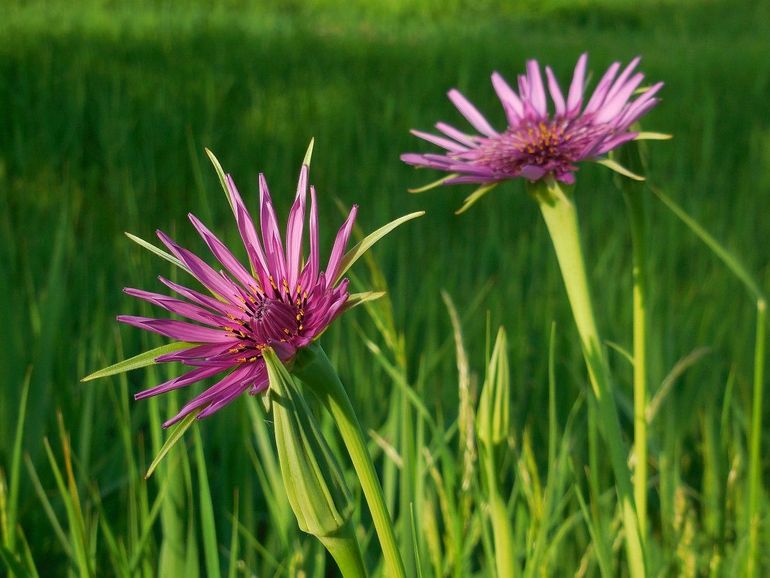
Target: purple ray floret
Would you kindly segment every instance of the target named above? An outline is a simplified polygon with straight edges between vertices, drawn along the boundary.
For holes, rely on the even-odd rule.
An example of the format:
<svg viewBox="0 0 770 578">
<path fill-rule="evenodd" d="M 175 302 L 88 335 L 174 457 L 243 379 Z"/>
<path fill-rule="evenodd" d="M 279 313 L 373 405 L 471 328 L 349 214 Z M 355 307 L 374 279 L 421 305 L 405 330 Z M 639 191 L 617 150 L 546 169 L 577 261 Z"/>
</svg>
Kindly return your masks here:
<svg viewBox="0 0 770 578">
<path fill-rule="evenodd" d="M 231 176 L 226 177 L 227 190 L 240 234 L 251 266 L 246 268 L 221 241 L 195 216 L 189 215 L 191 222 L 221 266 L 214 268 L 158 230 L 158 236 L 171 253 L 183 263 L 206 291 L 202 292 L 159 278 L 177 297 L 129 288 L 125 292 L 185 319 L 159 319 L 124 315 L 117 318 L 121 322 L 190 344 L 187 348 L 160 356 L 157 362 L 179 362 L 192 368 L 178 377 L 136 394 L 136 399 L 151 397 L 213 377 L 218 381 L 185 405 L 178 414 L 163 425 L 167 428 L 195 410 L 200 418 L 213 414 L 244 392 L 256 394 L 268 388 L 268 378 L 262 351 L 271 346 L 283 361 L 291 359 L 297 350 L 313 341 L 346 307 L 348 300 L 348 281 L 336 279 L 357 211 L 355 205 L 337 234 L 326 270 L 319 269 L 318 222 L 315 189 L 310 185 L 309 258 L 305 261 L 302 256 L 308 185 L 308 166 L 303 165 L 294 202 L 289 214 L 284 243 L 264 176 L 260 174 L 260 237 Z"/>
<path fill-rule="evenodd" d="M 658 103 L 656 95 L 664 83 L 653 84 L 632 100 L 645 75 L 635 71 L 640 59 L 636 57 L 619 75 L 620 63 L 611 64 L 584 107 L 584 100 L 587 54 L 582 54 L 578 60 L 568 92 L 563 93 L 550 67 L 545 66 L 545 80 L 537 60 L 527 61 L 526 74 L 518 76 L 518 93 L 496 72 L 492 74 L 492 84 L 503 106 L 508 126 L 501 132 L 497 132 L 477 109 L 456 89 L 449 90 L 448 96 L 460 112 L 479 134 L 466 134 L 444 123 L 437 123 L 436 128 L 442 135 L 436 135 L 414 130 L 412 134 L 446 150 L 444 154 L 430 154 L 408 153 L 401 156 L 402 161 L 415 166 L 432 168 L 457 175 L 443 181 L 443 184 L 464 183 L 490 184 L 519 177 L 534 181 L 550 176 L 566 184 L 574 183 L 578 162 L 600 158 L 611 150 L 636 137 L 638 133 L 628 130 L 633 123 Z M 553 109 L 549 113 L 548 95 Z"/>
</svg>

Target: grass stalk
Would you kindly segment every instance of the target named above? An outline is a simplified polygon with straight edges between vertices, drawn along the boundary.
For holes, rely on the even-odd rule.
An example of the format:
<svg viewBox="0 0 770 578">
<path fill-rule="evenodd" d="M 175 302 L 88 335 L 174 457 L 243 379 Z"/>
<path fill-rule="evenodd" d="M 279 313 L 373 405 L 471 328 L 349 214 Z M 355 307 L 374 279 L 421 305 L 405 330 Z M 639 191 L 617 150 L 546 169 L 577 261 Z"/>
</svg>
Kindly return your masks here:
<svg viewBox="0 0 770 578">
<path fill-rule="evenodd" d="M 359 480 L 371 513 L 376 532 L 382 548 L 387 575 L 393 578 L 405 578 L 406 573 L 396 540 L 390 515 L 385 504 L 381 486 L 366 446 L 365 438 L 349 398 L 344 388 L 323 349 L 316 343 L 299 351 L 295 358 L 292 373 L 315 392 L 322 403 L 331 414 L 339 430 Z"/>
<path fill-rule="evenodd" d="M 568 191 L 563 190 L 555 181 L 532 184 L 530 191 L 538 202 L 553 244 L 581 341 L 583 353 L 599 411 L 600 428 L 608 448 L 625 531 L 625 549 L 632 578 L 643 578 L 645 574 L 645 558 L 634 501 L 634 496 L 626 460 L 627 452 L 622 436 L 618 414 L 614 399 L 608 366 L 603 352 L 601 339 L 596 326 L 579 233 L 577 211 Z"/>
<path fill-rule="evenodd" d="M 633 458 L 634 470 L 633 480 L 635 502 L 641 539 L 645 543 L 648 530 L 647 510 L 648 458 L 647 423 L 647 407 L 648 401 L 647 380 L 647 275 L 644 210 L 642 200 L 638 190 L 628 190 L 624 192 L 630 225 L 632 241 L 633 301 L 633 411 L 634 433 Z"/>
</svg>

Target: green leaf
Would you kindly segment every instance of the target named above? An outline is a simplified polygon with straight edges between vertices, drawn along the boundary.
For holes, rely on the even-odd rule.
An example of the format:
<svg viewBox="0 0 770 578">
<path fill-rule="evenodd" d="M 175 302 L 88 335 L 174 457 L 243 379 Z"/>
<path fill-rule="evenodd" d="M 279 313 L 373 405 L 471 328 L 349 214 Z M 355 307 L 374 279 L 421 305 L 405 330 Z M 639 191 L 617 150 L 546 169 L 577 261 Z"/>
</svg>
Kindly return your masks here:
<svg viewBox="0 0 770 578">
<path fill-rule="evenodd" d="M 178 259 L 172 255 L 150 243 L 130 233 L 125 232 L 126 236 L 133 241 L 149 251 L 191 274 L 192 274 L 189 268 Z"/>
<path fill-rule="evenodd" d="M 457 173 L 452 173 L 437 180 L 417 188 L 407 188 L 408 192 L 415 194 L 425 192 L 434 188 L 438 187 L 442 185 L 447 181 L 457 177 L 461 174 Z"/>
<path fill-rule="evenodd" d="M 637 174 L 626 168 L 619 163 L 609 158 L 603 159 L 598 159 L 594 161 L 598 164 L 602 165 L 622 175 L 637 181 L 644 181 L 645 177 Z"/>
<path fill-rule="evenodd" d="M 230 197 L 229 190 L 227 185 L 226 176 L 222 167 L 218 160 L 210 149 L 206 148 L 205 147 L 205 151 L 208 156 L 214 167 L 225 195 L 230 205 L 234 213 L 236 208 L 234 208 Z"/>
<path fill-rule="evenodd" d="M 478 188 L 470 195 L 466 198 L 461 208 L 454 212 L 457 216 L 465 212 L 485 195 L 499 184 L 495 182 L 491 184 L 482 186 Z"/>
<path fill-rule="evenodd" d="M 334 282 L 335 285 L 343 276 L 348 269 L 370 248 L 381 239 L 403 223 L 421 216 L 425 214 L 425 211 L 417 211 L 401 217 L 381 227 L 363 239 L 344 255 L 341 261 L 338 274 Z"/>
<path fill-rule="evenodd" d="M 155 364 L 157 357 L 165 354 L 195 346 L 195 344 L 186 342 L 173 342 L 142 353 L 95 372 L 81 379 L 81 383 L 121 373 Z"/>
<path fill-rule="evenodd" d="M 148 479 L 152 474 L 163 459 L 177 442 L 181 439 L 184 434 L 194 422 L 197 415 L 201 412 L 203 408 L 199 408 L 194 411 L 183 418 L 175 427 L 163 445 L 160 451 L 151 464 L 144 478 Z"/>
<path fill-rule="evenodd" d="M 669 140 L 673 138 L 673 135 L 665 133 L 654 132 L 644 131 L 640 131 L 637 135 L 633 140 Z"/>
</svg>

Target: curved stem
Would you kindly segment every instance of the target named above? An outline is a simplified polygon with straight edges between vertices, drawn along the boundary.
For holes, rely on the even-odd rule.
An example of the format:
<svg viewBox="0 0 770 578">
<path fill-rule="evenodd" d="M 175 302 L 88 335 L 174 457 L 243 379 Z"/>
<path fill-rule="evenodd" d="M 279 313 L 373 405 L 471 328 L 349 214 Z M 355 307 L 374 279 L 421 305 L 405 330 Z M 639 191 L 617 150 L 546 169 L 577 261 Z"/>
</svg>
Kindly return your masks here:
<svg viewBox="0 0 770 578">
<path fill-rule="evenodd" d="M 405 578 L 406 574 L 396 541 L 391 519 L 386 507 L 380 484 L 366 446 L 364 436 L 348 396 L 337 374 L 320 345 L 316 343 L 300 350 L 295 357 L 292 373 L 313 390 L 327 410 L 331 413 L 340 432 L 363 490 L 382 549 L 387 573 L 392 578 Z"/>
<path fill-rule="evenodd" d="M 647 390 L 647 357 L 646 336 L 647 312 L 645 234 L 644 212 L 640 192 L 633 190 L 624 192 L 631 229 L 633 258 L 633 345 L 634 437 L 633 453 L 634 457 L 634 494 L 641 538 L 645 543 L 647 534 L 647 485 L 648 471 L 647 410 L 648 395 Z"/>
<path fill-rule="evenodd" d="M 332 535 L 319 537 L 318 538 L 330 553 L 340 569 L 344 578 L 367 578 L 367 573 L 363 561 L 358 541 L 355 536 L 354 529 L 351 522 L 349 520 L 338 532 Z"/>
<path fill-rule="evenodd" d="M 538 202 L 552 241 L 580 338 L 584 357 L 599 411 L 600 427 L 609 450 L 625 533 L 625 545 L 631 576 L 637 578 L 645 578 L 645 562 L 643 546 L 640 534 L 629 472 L 626 461 L 627 450 L 623 441 L 619 419 L 613 395 L 608 366 L 602 350 L 601 340 L 596 326 L 580 240 L 576 207 L 569 196 L 554 181 L 547 183 L 540 182 L 533 184 L 530 191 Z"/>
</svg>

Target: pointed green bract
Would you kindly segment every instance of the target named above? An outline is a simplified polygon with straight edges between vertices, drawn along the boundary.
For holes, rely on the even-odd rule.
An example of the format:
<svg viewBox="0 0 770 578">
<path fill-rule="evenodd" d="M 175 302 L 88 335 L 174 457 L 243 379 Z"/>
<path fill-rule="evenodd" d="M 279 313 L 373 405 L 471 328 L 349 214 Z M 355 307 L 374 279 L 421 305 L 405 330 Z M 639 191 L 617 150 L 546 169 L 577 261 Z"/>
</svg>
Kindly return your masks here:
<svg viewBox="0 0 770 578">
<path fill-rule="evenodd" d="M 623 166 L 618 162 L 608 158 L 603 159 L 599 159 L 595 160 L 596 163 L 604 166 L 622 175 L 634 180 L 639 181 L 644 181 L 645 177 L 642 176 L 635 173 Z"/>
<path fill-rule="evenodd" d="M 192 274 L 188 267 L 178 259 L 172 255 L 150 243 L 130 233 L 125 232 L 126 236 L 133 241 L 154 254 L 164 259 L 178 267 Z"/>
<path fill-rule="evenodd" d="M 416 194 L 428 191 L 438 187 L 442 185 L 448 181 L 459 176 L 459 173 L 452 173 L 435 181 L 429 183 L 420 187 L 406 189 L 411 193 Z"/>
<path fill-rule="evenodd" d="M 206 148 L 205 147 L 205 151 L 213 165 L 217 174 L 219 180 L 229 204 L 232 210 L 235 211 L 230 196 L 225 173 L 221 165 L 216 157 L 210 149 Z"/>
<path fill-rule="evenodd" d="M 195 346 L 193 343 L 181 342 L 173 342 L 147 351 L 97 371 L 81 379 L 81 383 L 129 371 L 158 363 L 156 360 L 159 356 Z"/>
<path fill-rule="evenodd" d="M 194 422 L 198 414 L 204 408 L 198 408 L 183 418 L 173 429 L 171 433 L 163 445 L 160 451 L 151 464 L 145 475 L 145 479 L 149 478 L 163 459 Z"/>
<path fill-rule="evenodd" d="M 303 160 L 303 164 L 309 167 L 310 167 L 313 152 L 314 146 L 314 138 L 311 138 L 310 142 Z"/>
<path fill-rule="evenodd" d="M 664 133 L 644 131 L 640 131 L 637 135 L 633 140 L 669 140 L 673 138 L 673 135 Z"/>
<path fill-rule="evenodd" d="M 345 254 L 340 262 L 339 271 L 336 278 L 333 282 L 334 285 L 340 280 L 351 266 L 370 248 L 381 239 L 403 223 L 421 216 L 425 214 L 425 211 L 417 211 L 401 217 L 381 227 L 367 236 L 358 243 Z"/>
<path fill-rule="evenodd" d="M 386 292 L 382 291 L 369 291 L 367 292 L 355 293 L 348 296 L 345 306 L 348 309 L 358 306 L 365 303 L 379 299 L 386 295 Z"/>
<path fill-rule="evenodd" d="M 466 198 L 462 206 L 455 213 L 456 215 L 460 215 L 468 210 L 484 196 L 498 185 L 498 183 L 493 183 L 491 184 L 482 186 L 478 188 L 470 195 Z"/>
</svg>

